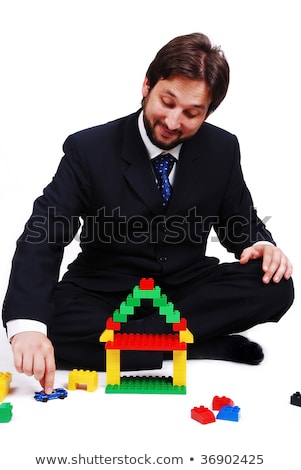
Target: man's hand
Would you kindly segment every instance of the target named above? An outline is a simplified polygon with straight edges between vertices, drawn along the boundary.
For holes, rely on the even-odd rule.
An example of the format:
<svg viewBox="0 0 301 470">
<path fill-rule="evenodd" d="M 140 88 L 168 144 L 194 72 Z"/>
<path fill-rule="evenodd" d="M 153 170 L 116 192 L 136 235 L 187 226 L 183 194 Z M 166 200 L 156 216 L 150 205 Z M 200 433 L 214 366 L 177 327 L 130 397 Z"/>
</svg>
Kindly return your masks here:
<svg viewBox="0 0 301 470">
<path fill-rule="evenodd" d="M 284 253 L 278 248 L 271 244 L 257 244 L 243 250 L 240 259 L 240 264 L 246 264 L 249 260 L 262 258 L 262 269 L 264 273 L 262 280 L 267 285 L 272 279 L 274 283 L 279 283 L 281 280 L 283 278 L 287 280 L 291 277 L 293 269 L 291 263 Z"/>
<path fill-rule="evenodd" d="M 18 372 L 24 373 L 29 376 L 34 376 L 40 383 L 45 392 L 49 394 L 53 391 L 55 371 L 54 349 L 51 342 L 43 333 L 37 332 L 22 332 L 13 336 L 11 341 L 15 367 Z"/>
</svg>

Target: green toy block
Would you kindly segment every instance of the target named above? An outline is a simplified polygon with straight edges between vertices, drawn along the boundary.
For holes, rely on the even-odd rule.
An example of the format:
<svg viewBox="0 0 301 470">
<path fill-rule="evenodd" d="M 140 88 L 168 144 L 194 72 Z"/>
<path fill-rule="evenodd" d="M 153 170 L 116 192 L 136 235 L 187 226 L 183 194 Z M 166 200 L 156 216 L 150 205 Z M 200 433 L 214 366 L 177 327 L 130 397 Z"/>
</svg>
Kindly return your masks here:
<svg viewBox="0 0 301 470">
<path fill-rule="evenodd" d="M 167 316 L 173 314 L 174 310 L 174 304 L 172 302 L 168 302 L 167 305 L 164 305 L 159 307 L 159 311 L 160 315 L 165 315 Z"/>
<path fill-rule="evenodd" d="M 151 290 L 143 290 L 138 287 L 140 286 L 135 286 L 133 290 L 133 296 L 134 298 L 145 299 L 155 299 L 160 298 L 161 294 L 161 288 L 158 286 Z"/>
<path fill-rule="evenodd" d="M 120 309 L 116 309 L 113 314 L 113 321 L 116 322 L 126 323 L 127 321 L 127 314 L 123 313 L 123 314 L 118 310 Z"/>
<path fill-rule="evenodd" d="M 153 301 L 153 306 L 155 307 L 159 307 L 167 305 L 168 301 L 167 303 L 167 296 L 164 294 L 162 294 L 159 298 L 155 298 Z"/>
<path fill-rule="evenodd" d="M 0 423 L 4 423 L 9 422 L 12 418 L 12 407 L 11 403 L 7 402 L 0 404 Z"/>
<path fill-rule="evenodd" d="M 172 377 L 157 377 L 147 376 L 135 377 L 131 376 L 129 377 L 121 377 L 120 381 L 120 385 L 114 384 L 115 385 L 108 384 L 105 389 L 106 393 L 115 394 L 182 394 L 186 394 L 186 386 L 173 385 L 173 381 Z"/>
<path fill-rule="evenodd" d="M 131 306 L 132 306 L 136 307 L 141 306 L 141 300 L 138 298 L 134 298 L 132 294 L 129 294 L 126 299 L 126 305 Z"/>
<path fill-rule="evenodd" d="M 181 318 L 180 316 L 180 312 L 177 310 L 175 310 L 171 313 L 166 315 L 166 322 L 169 323 L 179 323 Z"/>
<path fill-rule="evenodd" d="M 121 315 L 125 314 L 126 315 L 133 315 L 134 313 L 134 307 L 130 305 L 127 305 L 125 301 L 121 302 L 119 309 L 119 311 Z"/>
</svg>

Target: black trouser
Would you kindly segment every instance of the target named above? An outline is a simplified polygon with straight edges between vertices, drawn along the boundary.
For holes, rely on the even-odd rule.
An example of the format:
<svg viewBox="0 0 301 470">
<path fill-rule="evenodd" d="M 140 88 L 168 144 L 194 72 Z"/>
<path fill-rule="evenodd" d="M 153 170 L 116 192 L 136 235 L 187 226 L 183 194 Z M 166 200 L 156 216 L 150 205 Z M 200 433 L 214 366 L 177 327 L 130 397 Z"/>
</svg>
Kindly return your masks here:
<svg viewBox="0 0 301 470">
<path fill-rule="evenodd" d="M 255 260 L 243 265 L 236 263 L 225 263 L 218 265 L 206 279 L 198 278 L 175 288 L 167 285 L 160 285 L 161 291 L 187 321 L 189 330 L 193 333 L 195 343 L 226 334 L 241 332 L 263 322 L 277 322 L 287 311 L 293 302 L 294 294 L 293 282 L 284 280 L 277 284 L 272 282 L 267 285 L 262 282 L 261 260 Z M 55 293 L 56 314 L 49 335 L 54 345 L 58 368 L 79 368 L 101 371 L 105 370 L 105 355 L 104 344 L 99 342 L 99 337 L 106 327 L 106 321 L 126 298 L 129 292 L 102 293 L 85 290 L 69 282 L 60 282 Z M 142 300 L 141 307 L 136 309 L 134 316 L 129 315 L 127 322 L 122 324 L 122 332 L 167 333 L 171 331 L 171 324 L 166 323 L 164 315 L 159 315 L 157 309 L 152 307 L 152 302 Z M 133 351 L 121 353 L 121 370 L 130 370 L 154 369 L 162 367 L 163 352 Z"/>
</svg>

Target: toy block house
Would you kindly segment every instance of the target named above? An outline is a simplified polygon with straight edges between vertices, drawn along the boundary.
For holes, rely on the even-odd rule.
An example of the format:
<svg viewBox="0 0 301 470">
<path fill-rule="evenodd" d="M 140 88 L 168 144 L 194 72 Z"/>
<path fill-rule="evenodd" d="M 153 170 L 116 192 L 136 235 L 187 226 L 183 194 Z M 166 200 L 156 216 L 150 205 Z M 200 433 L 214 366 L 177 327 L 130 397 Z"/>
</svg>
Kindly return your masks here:
<svg viewBox="0 0 301 470">
<path fill-rule="evenodd" d="M 186 319 L 180 317 L 180 312 L 174 309 L 173 303 L 167 301 L 166 295 L 161 293 L 160 287 L 155 286 L 152 278 L 147 279 L 143 278 L 138 286 L 134 287 L 133 291 L 107 321 L 105 330 L 100 336 L 99 341 L 105 343 L 106 357 L 106 393 L 157 393 L 186 394 L 186 375 L 187 343 L 193 343 L 193 334 L 188 330 Z M 120 353 L 125 350 L 130 351 L 171 351 L 173 356 L 173 377 L 120 377 Z M 167 323 L 171 324 L 173 333 L 165 334 L 154 334 L 120 333 L 121 324 L 127 322 L 129 316 L 134 315 L 135 308 L 140 307 L 143 299 L 151 299 L 153 307 L 158 307 L 159 315 L 162 315 Z"/>
</svg>

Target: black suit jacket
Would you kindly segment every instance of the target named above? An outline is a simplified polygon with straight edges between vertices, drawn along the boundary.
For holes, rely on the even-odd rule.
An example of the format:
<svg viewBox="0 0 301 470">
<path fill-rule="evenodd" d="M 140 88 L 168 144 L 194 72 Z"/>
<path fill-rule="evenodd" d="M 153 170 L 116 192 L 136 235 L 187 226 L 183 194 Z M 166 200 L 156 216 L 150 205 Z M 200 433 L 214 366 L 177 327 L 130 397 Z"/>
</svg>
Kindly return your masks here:
<svg viewBox="0 0 301 470">
<path fill-rule="evenodd" d="M 154 277 L 158 283 L 176 285 L 208 272 L 219 261 L 205 256 L 207 240 L 210 229 L 214 227 L 221 243 L 238 257 L 244 248 L 262 239 L 272 241 L 271 235 L 257 216 L 241 171 L 239 145 L 236 136 L 205 122 L 196 134 L 182 146 L 177 167 L 172 197 L 167 208 L 163 208 L 148 155 L 138 129 L 138 112 L 123 118 L 70 135 L 64 144 L 64 156 L 52 181 L 45 189 L 42 196 L 35 201 L 33 211 L 23 233 L 17 242 L 8 289 L 3 310 L 3 322 L 17 318 L 28 318 L 50 323 L 53 313 L 52 295 L 57 284 L 64 247 L 74 238 L 82 220 L 81 241 L 81 252 L 63 277 L 85 288 L 106 292 L 129 290 L 143 277 Z"/>
</svg>

